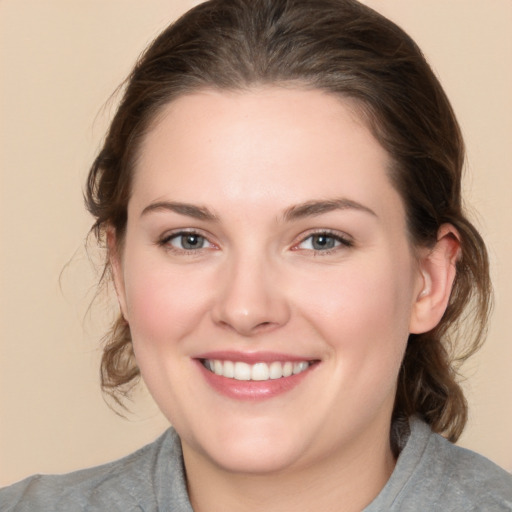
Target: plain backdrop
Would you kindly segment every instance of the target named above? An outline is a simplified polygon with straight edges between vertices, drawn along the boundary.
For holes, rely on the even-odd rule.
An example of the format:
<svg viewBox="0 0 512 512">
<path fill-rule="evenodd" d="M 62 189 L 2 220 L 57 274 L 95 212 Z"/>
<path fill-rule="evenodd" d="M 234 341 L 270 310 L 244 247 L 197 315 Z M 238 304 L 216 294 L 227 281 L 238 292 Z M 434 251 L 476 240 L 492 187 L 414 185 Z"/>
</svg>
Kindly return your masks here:
<svg viewBox="0 0 512 512">
<path fill-rule="evenodd" d="M 6 484 L 36 472 L 64 472 L 108 461 L 132 451 L 155 438 L 168 425 L 143 390 L 138 392 L 127 420 L 115 415 L 106 405 L 99 390 L 98 367 L 100 340 L 113 304 L 101 296 L 90 309 L 102 256 L 92 249 L 87 253 L 84 243 L 91 221 L 83 208 L 82 186 L 117 100 L 106 101 L 127 74 L 139 53 L 172 19 L 198 2 L 182 0 L 0 0 L 0 415 L 0 484 Z M 451 98 L 468 145 L 468 161 L 464 189 L 474 211 L 471 216 L 488 241 L 496 292 L 496 306 L 487 345 L 463 368 L 471 411 L 469 425 L 459 444 L 480 452 L 512 471 L 512 268 L 511 149 L 512 123 L 512 0 L 367 0 L 369 4 L 401 25 L 417 40 Z"/>
</svg>

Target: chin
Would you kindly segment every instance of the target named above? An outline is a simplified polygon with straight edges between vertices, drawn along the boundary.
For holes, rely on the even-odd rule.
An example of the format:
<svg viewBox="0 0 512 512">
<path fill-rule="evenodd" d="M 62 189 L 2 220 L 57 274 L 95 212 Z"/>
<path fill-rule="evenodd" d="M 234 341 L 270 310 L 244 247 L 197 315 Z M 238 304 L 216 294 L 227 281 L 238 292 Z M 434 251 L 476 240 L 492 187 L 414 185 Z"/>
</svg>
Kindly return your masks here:
<svg viewBox="0 0 512 512">
<path fill-rule="evenodd" d="M 252 444 L 248 443 L 240 443 L 236 442 L 226 443 L 223 448 L 216 453 L 210 454 L 212 461 L 219 467 L 228 472 L 241 474 L 264 475 L 283 472 L 296 465 L 300 455 L 297 450 L 288 446 L 284 446 L 282 441 L 276 446 L 274 443 L 262 442 L 253 439 Z"/>
<path fill-rule="evenodd" d="M 240 424 L 235 426 L 231 424 L 215 432 L 211 431 L 190 443 L 190 448 L 197 453 L 201 453 L 214 465 L 228 472 L 244 474 L 268 474 L 280 472 L 296 465 L 304 453 L 304 436 L 300 436 L 298 432 L 291 432 L 288 425 L 287 429 L 281 422 L 263 421 L 254 420 L 248 425 Z"/>
</svg>

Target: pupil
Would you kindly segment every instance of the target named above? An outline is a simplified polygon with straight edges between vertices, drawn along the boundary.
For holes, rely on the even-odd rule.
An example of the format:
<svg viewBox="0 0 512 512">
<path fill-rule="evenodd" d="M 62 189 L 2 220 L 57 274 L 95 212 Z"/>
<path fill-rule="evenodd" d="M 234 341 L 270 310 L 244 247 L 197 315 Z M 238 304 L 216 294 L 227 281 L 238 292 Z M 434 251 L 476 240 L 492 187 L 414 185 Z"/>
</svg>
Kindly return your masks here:
<svg viewBox="0 0 512 512">
<path fill-rule="evenodd" d="M 194 249 L 201 245 L 202 237 L 198 235 L 192 234 L 187 234 L 189 235 L 184 235 L 182 238 L 182 244 L 183 248 L 188 249 Z"/>
<path fill-rule="evenodd" d="M 330 249 L 334 247 L 334 240 L 332 237 L 323 235 L 319 235 L 313 238 L 313 247 L 320 250 L 325 249 Z"/>
</svg>

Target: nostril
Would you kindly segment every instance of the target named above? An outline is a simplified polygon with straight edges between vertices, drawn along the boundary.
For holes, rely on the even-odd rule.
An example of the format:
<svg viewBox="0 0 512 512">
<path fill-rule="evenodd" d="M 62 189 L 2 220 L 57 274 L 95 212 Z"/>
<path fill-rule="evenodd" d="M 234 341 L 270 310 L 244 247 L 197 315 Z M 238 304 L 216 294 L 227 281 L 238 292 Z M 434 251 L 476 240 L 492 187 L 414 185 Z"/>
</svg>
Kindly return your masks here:
<svg viewBox="0 0 512 512">
<path fill-rule="evenodd" d="M 241 281 L 237 286 L 233 285 L 228 286 L 215 297 L 215 301 L 211 310 L 211 318 L 216 325 L 225 329 L 231 329 L 245 336 L 249 336 L 266 333 L 287 323 L 289 316 L 289 310 L 286 298 L 279 293 L 265 287 L 250 285 Z"/>
<path fill-rule="evenodd" d="M 271 328 L 277 324 L 274 323 L 269 321 L 265 321 L 258 324 L 253 328 L 253 332 L 258 332 L 267 330 L 270 328 Z"/>
</svg>

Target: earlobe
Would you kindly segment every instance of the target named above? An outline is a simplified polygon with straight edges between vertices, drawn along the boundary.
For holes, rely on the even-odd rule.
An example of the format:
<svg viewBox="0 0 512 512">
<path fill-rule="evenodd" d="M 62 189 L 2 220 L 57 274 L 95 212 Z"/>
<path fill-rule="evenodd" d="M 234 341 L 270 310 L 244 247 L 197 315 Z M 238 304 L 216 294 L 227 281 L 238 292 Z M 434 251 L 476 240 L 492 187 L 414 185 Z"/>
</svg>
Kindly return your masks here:
<svg viewBox="0 0 512 512">
<path fill-rule="evenodd" d="M 107 228 L 107 240 L 108 256 L 111 269 L 113 282 L 121 312 L 125 320 L 128 322 L 124 281 L 120 251 L 119 245 L 114 228 Z"/>
<path fill-rule="evenodd" d="M 449 224 L 443 224 L 438 231 L 437 241 L 434 247 L 421 256 L 419 264 L 422 280 L 422 286 L 413 305 L 409 331 L 418 334 L 434 329 L 440 321 L 447 307 L 456 274 L 456 264 L 460 254 L 460 237 L 455 227 Z"/>
</svg>

